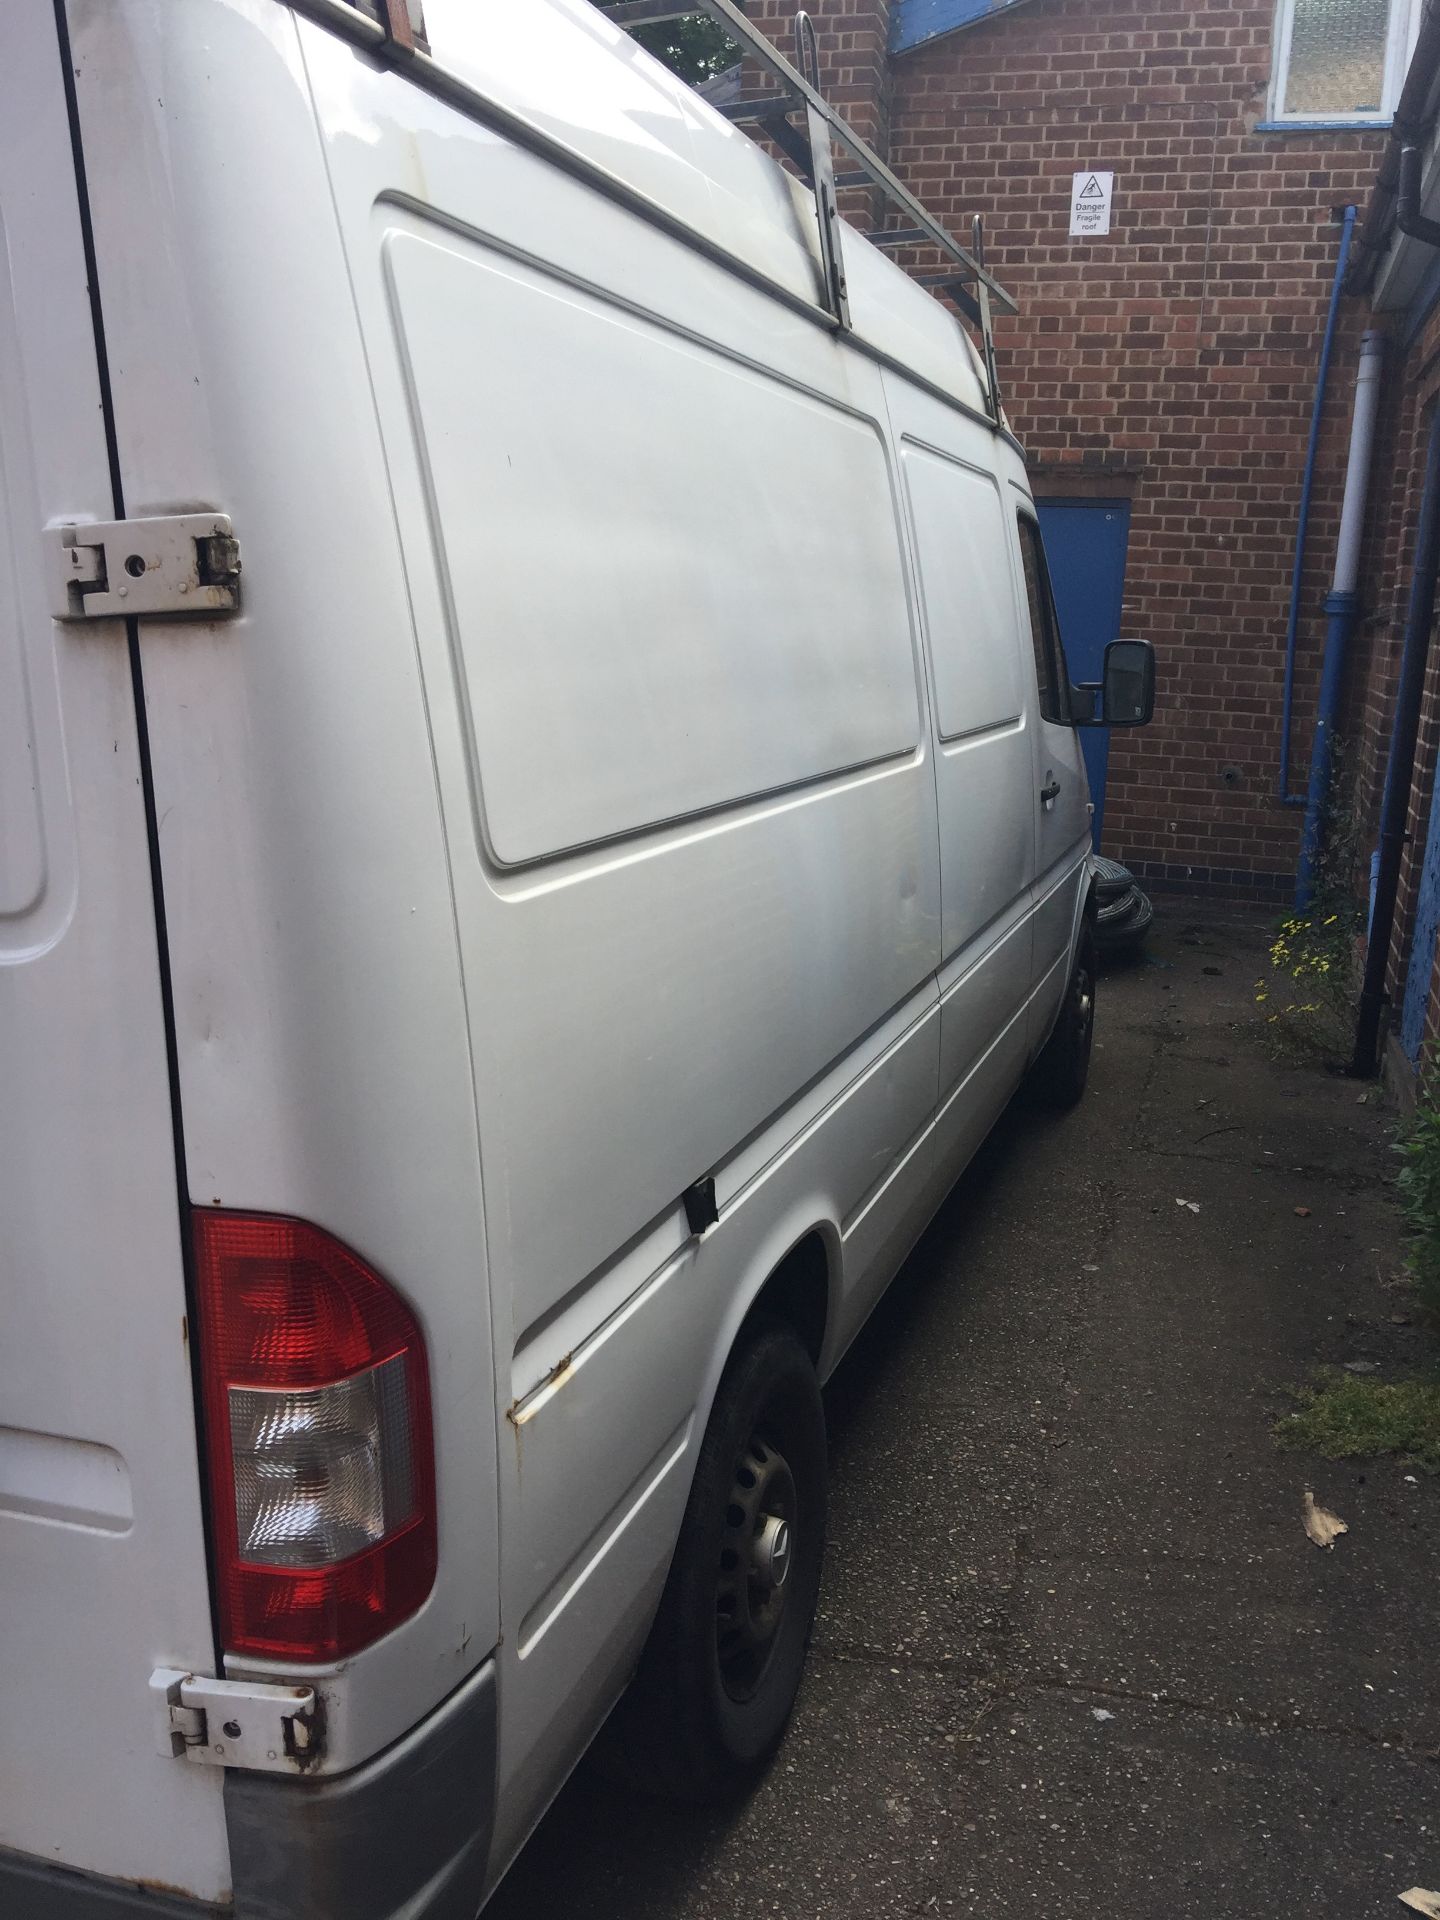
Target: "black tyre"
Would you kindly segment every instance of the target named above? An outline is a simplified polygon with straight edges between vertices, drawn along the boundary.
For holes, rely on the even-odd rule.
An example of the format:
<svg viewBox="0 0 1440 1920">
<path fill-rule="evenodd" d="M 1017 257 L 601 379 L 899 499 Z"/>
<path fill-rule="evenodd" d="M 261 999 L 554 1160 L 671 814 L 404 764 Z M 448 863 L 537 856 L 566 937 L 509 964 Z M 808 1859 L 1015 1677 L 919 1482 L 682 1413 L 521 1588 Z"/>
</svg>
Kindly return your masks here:
<svg viewBox="0 0 1440 1920">
<path fill-rule="evenodd" d="M 1136 888 L 1126 904 L 1126 913 L 1114 922 L 1106 923 L 1102 909 L 1097 929 L 1100 947 L 1107 952 L 1123 951 L 1139 944 L 1153 922 L 1154 910 L 1149 897 Z"/>
<path fill-rule="evenodd" d="M 1054 1030 L 1030 1072 L 1029 1087 L 1038 1103 L 1061 1111 L 1076 1106 L 1085 1092 L 1092 1045 L 1097 962 L 1095 934 L 1088 919 L 1080 936 L 1064 1003 Z"/>
<path fill-rule="evenodd" d="M 706 1802 L 725 1800 L 748 1787 L 773 1753 L 783 1735 L 797 1692 L 817 1601 L 823 1556 L 826 1502 L 826 1452 L 823 1410 L 812 1362 L 789 1327 L 768 1322 L 730 1360 L 710 1417 L 664 1595 L 634 1682 L 615 1712 L 611 1751 L 635 1784 L 665 1797 Z"/>
<path fill-rule="evenodd" d="M 1132 883 L 1127 892 L 1115 899 L 1101 900 L 1096 913 L 1097 931 L 1103 936 L 1107 931 L 1123 925 L 1133 917 L 1143 896 Z"/>
<path fill-rule="evenodd" d="M 1135 885 L 1134 876 L 1120 863 L 1101 856 L 1095 856 L 1093 864 L 1097 901 L 1103 905 L 1108 902 L 1123 899 Z"/>
<path fill-rule="evenodd" d="M 1150 902 L 1150 898 L 1137 887 L 1135 891 L 1135 907 L 1125 922 L 1116 928 L 1106 943 L 1106 947 L 1136 947 L 1144 938 L 1156 916 L 1156 911 Z"/>
</svg>

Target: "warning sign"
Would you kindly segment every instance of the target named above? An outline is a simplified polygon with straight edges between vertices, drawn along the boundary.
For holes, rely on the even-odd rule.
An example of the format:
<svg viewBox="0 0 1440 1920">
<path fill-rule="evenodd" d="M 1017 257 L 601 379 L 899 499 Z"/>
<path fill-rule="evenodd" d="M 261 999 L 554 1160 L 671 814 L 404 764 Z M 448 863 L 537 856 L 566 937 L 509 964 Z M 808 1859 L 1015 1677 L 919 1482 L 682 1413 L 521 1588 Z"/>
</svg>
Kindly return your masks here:
<svg viewBox="0 0 1440 1920">
<path fill-rule="evenodd" d="M 1069 232 L 1071 237 L 1090 237 L 1106 235 L 1110 230 L 1114 175 L 1112 171 L 1086 169 L 1073 175 Z"/>
</svg>

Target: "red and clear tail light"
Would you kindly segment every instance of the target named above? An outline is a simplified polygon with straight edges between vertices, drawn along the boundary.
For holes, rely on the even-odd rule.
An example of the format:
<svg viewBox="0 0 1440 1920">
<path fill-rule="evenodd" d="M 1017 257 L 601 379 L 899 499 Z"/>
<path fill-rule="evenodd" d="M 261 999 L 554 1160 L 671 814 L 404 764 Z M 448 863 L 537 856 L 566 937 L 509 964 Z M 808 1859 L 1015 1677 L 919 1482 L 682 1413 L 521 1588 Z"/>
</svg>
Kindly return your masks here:
<svg viewBox="0 0 1440 1920">
<path fill-rule="evenodd" d="M 334 1659 L 367 1645 L 419 1608 L 433 1584 L 436 1562 L 434 1470 L 428 1374 L 422 1335 L 410 1309 L 388 1284 L 345 1245 L 307 1223 L 273 1216 L 198 1210 L 194 1216 L 202 1362 L 221 1630 L 226 1651 L 312 1662 Z"/>
</svg>

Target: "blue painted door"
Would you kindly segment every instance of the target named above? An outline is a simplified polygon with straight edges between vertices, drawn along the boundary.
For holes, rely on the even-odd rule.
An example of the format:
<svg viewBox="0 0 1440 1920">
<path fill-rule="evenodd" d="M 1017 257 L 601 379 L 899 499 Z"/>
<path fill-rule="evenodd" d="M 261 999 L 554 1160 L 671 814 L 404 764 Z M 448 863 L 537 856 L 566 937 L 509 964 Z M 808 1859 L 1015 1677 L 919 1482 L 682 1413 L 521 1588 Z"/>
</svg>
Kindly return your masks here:
<svg viewBox="0 0 1440 1920">
<path fill-rule="evenodd" d="M 1130 511 L 1128 499 L 1039 499 L 1037 506 L 1071 680 L 1079 684 L 1101 679 L 1105 646 L 1119 635 Z M 1101 843 L 1109 734 L 1106 729 L 1082 729 L 1080 735 L 1094 811 L 1093 836 L 1097 851 Z"/>
<path fill-rule="evenodd" d="M 1440 783 L 1436 785 L 1432 799 L 1416 908 L 1416 918 L 1401 1015 L 1400 1035 L 1403 1048 L 1412 1065 L 1418 1065 L 1423 1040 L 1440 920 L 1440 803 Z"/>
</svg>

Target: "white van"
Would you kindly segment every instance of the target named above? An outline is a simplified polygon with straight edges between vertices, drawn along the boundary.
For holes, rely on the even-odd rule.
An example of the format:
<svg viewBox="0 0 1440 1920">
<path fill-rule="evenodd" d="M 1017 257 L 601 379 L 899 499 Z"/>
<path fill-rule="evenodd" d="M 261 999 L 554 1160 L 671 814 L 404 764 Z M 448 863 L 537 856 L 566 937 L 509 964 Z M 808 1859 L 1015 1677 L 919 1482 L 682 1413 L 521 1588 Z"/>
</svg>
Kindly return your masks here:
<svg viewBox="0 0 1440 1920">
<path fill-rule="evenodd" d="M 1099 691 L 1068 687 L 1025 471 L 982 361 L 949 311 L 849 230 L 835 259 L 826 156 L 811 142 L 820 202 L 582 0 L 426 0 L 421 34 L 393 0 L 28 0 L 8 22 L 0 74 L 0 1761 L 0 1913 L 469 1918 L 623 1693 L 614 1733 L 638 1772 L 689 1795 L 731 1791 L 775 1748 L 796 1688 L 821 1571 L 825 1449 L 819 1387 L 1027 1068 L 1062 1102 L 1084 1087 L 1093 991 L 1088 808 L 1073 720 L 1138 724 L 1150 708 L 1149 651 L 1119 642 Z"/>
</svg>

